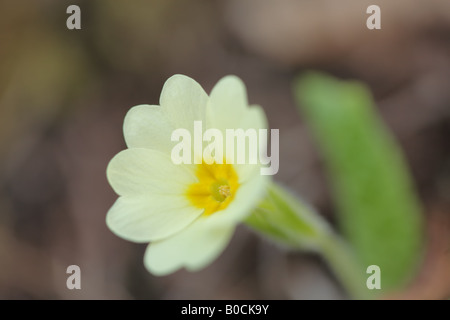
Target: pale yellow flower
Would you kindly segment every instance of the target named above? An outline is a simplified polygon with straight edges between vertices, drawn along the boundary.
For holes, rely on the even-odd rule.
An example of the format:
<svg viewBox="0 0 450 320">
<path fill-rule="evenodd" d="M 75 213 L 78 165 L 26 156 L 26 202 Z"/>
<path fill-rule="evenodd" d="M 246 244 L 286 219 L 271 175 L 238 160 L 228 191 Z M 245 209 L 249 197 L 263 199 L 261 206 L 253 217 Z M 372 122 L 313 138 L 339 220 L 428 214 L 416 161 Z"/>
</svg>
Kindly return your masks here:
<svg viewBox="0 0 450 320">
<path fill-rule="evenodd" d="M 172 132 L 181 127 L 193 132 L 194 121 L 202 121 L 204 128 L 217 128 L 223 132 L 227 129 L 266 128 L 266 119 L 261 107 L 248 105 L 245 87 L 240 78 L 228 76 L 220 80 L 209 97 L 197 82 L 186 76 L 174 75 L 165 82 L 160 99 L 160 106 L 150 105 L 141 105 L 134 107 L 127 113 L 124 123 L 124 136 L 128 148 L 115 156 L 108 165 L 107 177 L 112 187 L 119 197 L 108 213 L 106 220 L 108 227 L 116 234 L 124 239 L 136 242 L 150 242 L 144 258 L 145 265 L 150 272 L 159 275 L 171 273 L 182 267 L 192 271 L 200 269 L 215 259 L 226 246 L 232 235 L 236 225 L 248 216 L 264 194 L 268 177 L 260 174 L 260 165 L 238 164 L 174 164 L 171 157 L 172 148 L 178 143 L 171 141 Z"/>
</svg>

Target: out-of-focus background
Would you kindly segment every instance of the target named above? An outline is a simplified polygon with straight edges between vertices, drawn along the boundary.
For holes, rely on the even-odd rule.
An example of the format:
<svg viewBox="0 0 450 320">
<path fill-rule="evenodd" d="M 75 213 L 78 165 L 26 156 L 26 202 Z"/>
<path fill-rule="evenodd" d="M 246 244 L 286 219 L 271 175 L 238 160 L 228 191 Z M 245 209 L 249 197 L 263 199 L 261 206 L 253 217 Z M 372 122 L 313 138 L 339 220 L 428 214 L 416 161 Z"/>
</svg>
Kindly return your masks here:
<svg viewBox="0 0 450 320">
<path fill-rule="evenodd" d="M 145 271 L 142 261 L 145 246 L 127 242 L 113 235 L 105 226 L 105 216 L 116 197 L 106 180 L 105 171 L 109 160 L 125 146 L 122 134 L 123 117 L 129 108 L 138 104 L 158 104 L 159 94 L 166 79 L 176 73 L 185 74 L 197 80 L 207 91 L 224 75 L 236 74 L 246 82 L 250 103 L 262 105 L 268 116 L 271 128 L 280 128 L 280 171 L 274 178 L 317 207 L 327 220 L 334 223 L 335 210 L 321 156 L 313 138 L 296 110 L 292 90 L 292 79 L 304 70 L 319 69 L 343 78 L 356 78 L 368 84 L 375 96 L 379 113 L 403 148 L 421 201 L 426 222 L 426 252 L 418 275 L 409 286 L 387 298 L 448 298 L 450 294 L 450 9 L 449 0 L 408 1 L 322 0 L 276 0 L 183 1 L 169 0 L 22 1 L 2 0 L 0 4 L 0 298 L 107 299 L 111 298 L 178 299 L 341 299 L 347 297 L 323 260 L 315 255 L 288 253 L 262 239 L 240 226 L 228 248 L 212 265 L 197 273 L 182 271 L 166 277 L 154 277 Z M 371 3 L 381 6 L 382 30 L 366 29 L 366 9 Z M 82 273 L 82 290 L 68 290 L 66 268 L 73 264 L 80 265 Z M 80 5 L 82 30 L 68 30 L 66 8 L 72 4 Z"/>
</svg>

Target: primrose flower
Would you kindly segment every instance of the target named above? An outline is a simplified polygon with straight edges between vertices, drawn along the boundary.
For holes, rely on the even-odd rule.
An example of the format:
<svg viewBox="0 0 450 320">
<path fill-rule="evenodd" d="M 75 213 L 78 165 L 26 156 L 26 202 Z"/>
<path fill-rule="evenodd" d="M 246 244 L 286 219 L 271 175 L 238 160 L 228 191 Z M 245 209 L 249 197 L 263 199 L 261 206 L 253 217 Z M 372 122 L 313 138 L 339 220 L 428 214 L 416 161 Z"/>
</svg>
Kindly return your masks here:
<svg viewBox="0 0 450 320">
<path fill-rule="evenodd" d="M 260 106 L 248 106 L 245 86 L 241 80 L 233 75 L 220 79 L 209 97 L 197 82 L 183 75 L 174 75 L 165 82 L 160 98 L 160 105 L 139 105 L 130 109 L 124 120 L 124 137 L 128 148 L 115 156 L 110 162 L 107 169 L 107 179 L 119 197 L 107 214 L 106 223 L 115 234 L 127 240 L 140 243 L 150 242 L 145 253 L 144 264 L 149 271 L 157 275 L 165 275 L 184 267 L 191 271 L 199 270 L 214 260 L 227 245 L 237 224 L 247 217 L 265 194 L 268 177 L 260 174 L 261 164 L 231 164 L 224 151 L 224 161 L 206 159 L 202 153 L 198 155 L 193 148 L 196 159 L 189 163 L 176 164 L 173 160 L 173 151 L 178 142 L 173 139 L 174 131 L 181 128 L 195 136 L 195 123 L 201 123 L 204 129 L 213 128 L 224 134 L 227 129 L 263 129 L 267 127 L 265 115 Z M 263 149 L 267 146 L 260 141 L 259 147 Z M 201 141 L 202 148 L 206 141 Z"/>
</svg>

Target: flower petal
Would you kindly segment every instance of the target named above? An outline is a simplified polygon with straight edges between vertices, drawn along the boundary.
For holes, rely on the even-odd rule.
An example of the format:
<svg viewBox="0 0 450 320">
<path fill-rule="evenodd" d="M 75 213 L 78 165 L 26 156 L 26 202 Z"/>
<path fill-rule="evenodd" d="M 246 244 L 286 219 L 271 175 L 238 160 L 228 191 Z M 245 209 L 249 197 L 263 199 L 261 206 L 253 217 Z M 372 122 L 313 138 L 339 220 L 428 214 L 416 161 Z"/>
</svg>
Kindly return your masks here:
<svg viewBox="0 0 450 320">
<path fill-rule="evenodd" d="M 210 106 L 213 119 L 213 126 L 218 129 L 225 131 L 225 129 L 230 129 L 239 127 L 240 121 L 244 115 L 248 106 L 246 90 L 245 86 L 241 79 L 235 76 L 227 76 L 218 81 L 212 91 L 210 97 Z"/>
<path fill-rule="evenodd" d="M 264 112 L 262 108 L 256 105 L 247 109 L 242 118 L 239 125 L 244 130 L 250 129 L 255 129 L 258 142 L 257 153 L 257 163 L 260 165 L 251 164 L 249 161 L 249 154 L 250 146 L 248 140 L 246 143 L 247 148 L 244 150 L 237 150 L 238 143 L 234 143 L 234 154 L 236 155 L 245 151 L 246 159 L 245 164 L 238 164 L 236 159 L 234 159 L 235 167 L 236 171 L 239 175 L 240 183 L 242 183 L 256 174 L 260 174 L 261 162 L 262 156 L 267 154 L 268 142 L 270 130 L 267 130 L 267 134 L 261 139 L 259 129 L 267 129 L 267 120 Z M 228 140 L 227 143 L 231 143 Z"/>
<path fill-rule="evenodd" d="M 128 148 L 147 148 L 161 151 L 170 155 L 172 149 L 176 142 L 171 142 L 171 135 L 174 129 L 167 117 L 162 111 L 161 106 L 149 105 L 139 105 L 130 109 L 127 114 L 124 121 L 124 136 Z"/>
<path fill-rule="evenodd" d="M 106 218 L 106 222 L 109 228 L 117 235 L 127 240 L 137 242 L 146 242 L 163 239 L 176 233 L 183 229 L 195 220 L 198 216 L 202 214 L 203 210 L 191 206 L 183 196 L 153 195 L 149 195 L 145 197 L 119 197 L 109 211 Z"/>
<path fill-rule="evenodd" d="M 258 105 L 251 105 L 246 111 L 241 120 L 239 124 L 239 128 L 247 129 L 250 128 L 256 129 L 256 130 L 269 128 L 268 127 L 268 125 L 266 116 L 264 110 Z"/>
<path fill-rule="evenodd" d="M 212 262 L 224 249 L 232 236 L 234 229 L 234 225 L 223 225 L 219 227 L 210 228 L 208 224 L 208 219 L 201 217 L 181 232 L 161 241 L 154 242 L 149 245 L 146 251 L 144 259 L 144 263 L 148 270 L 156 275 L 166 275 L 184 267 L 191 271 L 198 270 Z"/>
<path fill-rule="evenodd" d="M 256 129 L 267 128 L 267 123 L 264 112 L 259 106 L 255 105 L 249 107 L 247 97 L 246 89 L 245 85 L 241 79 L 235 76 L 227 76 L 223 78 L 216 84 L 211 93 L 209 103 L 213 120 L 213 127 L 223 130 L 240 128 L 244 129 L 252 128 Z"/>
<path fill-rule="evenodd" d="M 201 121 L 204 129 L 208 127 L 210 122 L 207 109 L 208 97 L 203 89 L 195 80 L 183 75 L 174 75 L 167 80 L 163 87 L 160 99 L 160 104 L 162 108 L 162 111 L 167 117 L 175 129 L 184 128 L 192 132 L 193 130 L 194 121 Z"/>
<path fill-rule="evenodd" d="M 120 152 L 111 160 L 107 168 L 107 177 L 109 182 L 116 193 L 121 196 L 133 196 L 157 194 L 183 194 L 186 190 L 187 186 L 196 181 L 195 175 L 186 166 L 173 164 L 170 156 L 159 151 L 141 148 L 132 148 Z"/>
<path fill-rule="evenodd" d="M 165 275 L 184 267 L 191 271 L 200 269 L 208 264 L 212 261 L 222 252 L 232 235 L 235 225 L 246 217 L 262 198 L 265 192 L 266 185 L 269 180 L 267 176 L 257 175 L 239 188 L 234 200 L 225 210 L 216 212 L 209 216 L 201 216 L 181 232 L 163 240 L 151 243 L 147 249 L 144 260 L 145 265 L 149 271 L 156 275 Z"/>
</svg>

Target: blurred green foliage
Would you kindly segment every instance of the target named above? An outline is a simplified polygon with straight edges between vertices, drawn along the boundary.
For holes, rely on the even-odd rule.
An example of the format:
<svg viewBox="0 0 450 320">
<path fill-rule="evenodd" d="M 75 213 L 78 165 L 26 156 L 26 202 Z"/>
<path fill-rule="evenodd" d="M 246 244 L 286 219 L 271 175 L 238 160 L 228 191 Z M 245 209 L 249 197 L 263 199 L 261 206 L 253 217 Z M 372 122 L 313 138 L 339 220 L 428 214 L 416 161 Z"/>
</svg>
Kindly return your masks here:
<svg viewBox="0 0 450 320">
<path fill-rule="evenodd" d="M 362 83 L 340 81 L 323 74 L 312 72 L 300 77 L 295 84 L 295 94 L 301 112 L 312 129 L 318 142 L 331 178 L 335 200 L 339 214 L 339 223 L 364 270 L 370 265 L 378 265 L 381 269 L 381 285 L 384 292 L 398 288 L 406 283 L 411 277 L 416 268 L 421 256 L 421 248 L 423 239 L 420 206 L 412 188 L 412 183 L 400 149 L 382 123 L 374 110 L 373 97 Z"/>
</svg>

